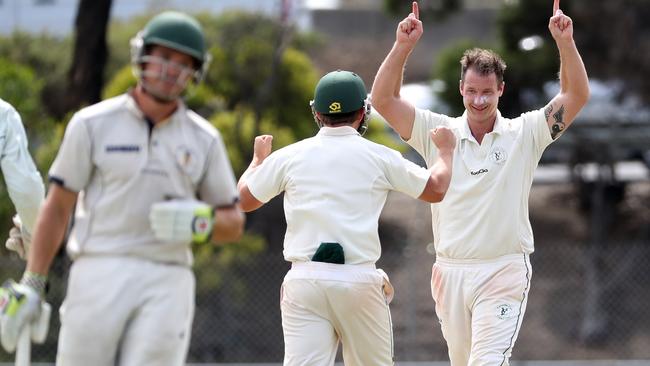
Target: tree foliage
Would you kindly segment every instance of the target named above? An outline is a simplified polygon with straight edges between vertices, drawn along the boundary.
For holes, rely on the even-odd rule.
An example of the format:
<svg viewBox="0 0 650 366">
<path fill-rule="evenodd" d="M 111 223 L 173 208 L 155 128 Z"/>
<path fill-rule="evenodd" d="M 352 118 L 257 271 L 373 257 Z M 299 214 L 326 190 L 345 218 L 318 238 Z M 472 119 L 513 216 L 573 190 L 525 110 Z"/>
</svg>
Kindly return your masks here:
<svg viewBox="0 0 650 366">
<path fill-rule="evenodd" d="M 66 74 L 71 58 L 71 45 L 70 38 L 56 38 L 47 34 L 33 35 L 20 32 L 16 32 L 6 37 L 0 37 L 0 56 L 13 64 L 31 69 L 42 87 L 39 98 L 33 100 L 38 105 L 39 113 L 50 117 L 61 116 L 63 101 L 66 89 Z M 32 120 L 27 119 L 28 128 Z M 6 94 L 2 98 L 8 98 Z M 20 114 L 24 112 L 19 109 Z"/>
<path fill-rule="evenodd" d="M 39 116 L 41 112 L 39 100 L 43 82 L 36 77 L 32 69 L 28 67 L 14 64 L 10 61 L 4 58 L 0 58 L 0 96 L 17 110 L 21 113 L 23 120 L 31 121 Z"/>
<path fill-rule="evenodd" d="M 67 93 L 65 100 L 65 111 L 76 109 L 81 106 L 97 103 L 101 100 L 101 91 L 103 84 L 103 74 L 108 52 L 107 48 L 106 35 L 112 0 L 80 0 L 75 21 L 75 39 L 73 55 L 73 61 L 68 72 L 69 93 Z"/>
</svg>

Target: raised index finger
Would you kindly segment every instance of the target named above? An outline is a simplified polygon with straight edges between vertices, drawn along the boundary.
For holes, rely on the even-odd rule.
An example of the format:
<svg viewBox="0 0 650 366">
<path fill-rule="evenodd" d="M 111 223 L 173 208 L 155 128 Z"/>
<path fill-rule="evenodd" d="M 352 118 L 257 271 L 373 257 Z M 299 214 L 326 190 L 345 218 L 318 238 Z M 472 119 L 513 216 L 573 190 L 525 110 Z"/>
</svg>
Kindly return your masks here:
<svg viewBox="0 0 650 366">
<path fill-rule="evenodd" d="M 553 9 L 553 14 L 554 16 L 557 11 L 558 9 L 559 11 L 559 6 L 560 0 L 554 0 Z"/>
<path fill-rule="evenodd" d="M 416 1 L 413 1 L 412 6 L 412 12 L 417 20 L 418 18 L 419 20 L 419 12 L 418 5 Z"/>
</svg>

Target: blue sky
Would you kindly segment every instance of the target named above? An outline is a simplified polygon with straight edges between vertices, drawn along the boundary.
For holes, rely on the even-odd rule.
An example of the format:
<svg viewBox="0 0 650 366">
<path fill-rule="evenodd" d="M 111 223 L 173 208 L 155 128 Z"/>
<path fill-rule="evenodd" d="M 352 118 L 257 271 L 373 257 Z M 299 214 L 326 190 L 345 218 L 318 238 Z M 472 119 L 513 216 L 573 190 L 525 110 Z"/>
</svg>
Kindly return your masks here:
<svg viewBox="0 0 650 366">
<path fill-rule="evenodd" d="M 17 29 L 35 33 L 46 32 L 61 35 L 69 34 L 72 30 L 79 0 L 0 0 L 0 34 L 7 34 Z M 219 12 L 231 8 L 245 8 L 251 10 L 267 12 L 277 12 L 280 2 L 279 0 L 113 0 L 111 14 L 112 18 L 127 18 L 141 13 L 171 8 L 192 12 L 205 11 Z"/>
</svg>

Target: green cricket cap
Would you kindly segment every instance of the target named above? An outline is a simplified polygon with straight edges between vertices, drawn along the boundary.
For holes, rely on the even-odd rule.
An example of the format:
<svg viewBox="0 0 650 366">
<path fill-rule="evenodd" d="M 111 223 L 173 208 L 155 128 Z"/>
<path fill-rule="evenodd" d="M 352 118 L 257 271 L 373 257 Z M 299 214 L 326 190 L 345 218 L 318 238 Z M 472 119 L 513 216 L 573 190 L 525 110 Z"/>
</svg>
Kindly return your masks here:
<svg viewBox="0 0 650 366">
<path fill-rule="evenodd" d="M 314 101 L 313 106 L 315 111 L 324 114 L 333 114 L 348 113 L 356 111 L 362 108 L 367 97 L 367 93 L 365 85 L 362 79 L 355 73 L 348 71 L 338 70 L 329 73 L 322 77 L 316 86 L 314 96 Z"/>
</svg>

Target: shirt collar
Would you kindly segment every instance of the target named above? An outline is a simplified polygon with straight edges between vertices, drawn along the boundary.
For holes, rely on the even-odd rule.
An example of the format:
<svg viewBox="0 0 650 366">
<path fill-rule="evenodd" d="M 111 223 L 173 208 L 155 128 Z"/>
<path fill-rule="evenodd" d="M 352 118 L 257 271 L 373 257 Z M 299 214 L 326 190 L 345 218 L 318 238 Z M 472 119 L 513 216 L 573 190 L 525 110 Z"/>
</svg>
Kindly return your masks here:
<svg viewBox="0 0 650 366">
<path fill-rule="evenodd" d="M 324 136 L 335 136 L 356 135 L 360 134 L 353 128 L 349 126 L 330 127 L 324 126 L 319 130 L 317 135 Z"/>
<path fill-rule="evenodd" d="M 471 132 L 467 118 L 467 111 L 465 111 L 461 117 L 462 126 L 459 130 L 459 132 L 461 139 L 469 139 L 474 137 Z M 497 110 L 497 114 L 495 123 L 493 129 L 490 133 L 502 134 L 504 132 L 504 128 L 505 122 L 501 119 L 503 119 L 499 110 Z"/>
<path fill-rule="evenodd" d="M 132 94 L 134 92 L 130 89 L 126 94 L 126 108 L 137 117 L 140 119 L 147 119 L 143 112 L 139 107 Z M 179 98 L 178 102 L 177 107 L 173 113 L 166 118 L 163 122 L 167 122 L 174 119 L 176 116 L 185 112 L 187 108 L 183 100 Z"/>
<path fill-rule="evenodd" d="M 126 106 L 127 110 L 139 118 L 142 119 L 144 118 L 144 114 L 140 109 L 132 94 L 132 90 L 129 90 L 126 94 Z"/>
</svg>

